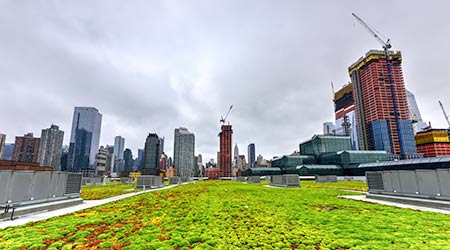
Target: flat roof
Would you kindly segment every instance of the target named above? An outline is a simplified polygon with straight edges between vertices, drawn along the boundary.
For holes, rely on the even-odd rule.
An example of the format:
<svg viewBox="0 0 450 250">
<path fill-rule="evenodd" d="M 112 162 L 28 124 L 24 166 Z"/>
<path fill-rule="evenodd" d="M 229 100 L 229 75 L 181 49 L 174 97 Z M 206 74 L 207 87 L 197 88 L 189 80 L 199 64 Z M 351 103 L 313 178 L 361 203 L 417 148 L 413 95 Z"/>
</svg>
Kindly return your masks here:
<svg viewBox="0 0 450 250">
<path fill-rule="evenodd" d="M 446 162 L 450 164 L 450 157 L 448 156 L 444 156 L 442 157 L 434 157 L 426 158 L 412 159 L 393 161 L 384 161 L 380 162 L 364 163 L 359 165 L 358 168 L 368 168 L 375 167 L 396 166 L 407 165 L 424 164 Z"/>
<path fill-rule="evenodd" d="M 297 169 L 305 168 L 312 169 L 344 169 L 339 165 L 300 165 L 295 168 Z"/>
</svg>

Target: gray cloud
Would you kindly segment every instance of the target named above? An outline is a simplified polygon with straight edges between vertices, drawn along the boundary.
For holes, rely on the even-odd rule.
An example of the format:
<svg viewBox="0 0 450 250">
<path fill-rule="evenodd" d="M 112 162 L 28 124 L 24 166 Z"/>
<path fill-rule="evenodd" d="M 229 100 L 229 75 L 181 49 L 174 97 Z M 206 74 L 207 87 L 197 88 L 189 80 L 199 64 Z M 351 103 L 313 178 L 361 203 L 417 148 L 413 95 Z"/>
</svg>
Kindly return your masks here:
<svg viewBox="0 0 450 250">
<path fill-rule="evenodd" d="M 202 153 L 207 158 L 215 157 L 218 146 L 219 119 L 233 103 L 234 109 L 229 117 L 234 129 L 234 142 L 239 144 L 241 153 L 246 152 L 246 144 L 256 142 L 257 152 L 268 158 L 298 149 L 298 143 L 321 131 L 322 122 L 334 119 L 330 81 L 338 87 L 349 81 L 347 67 L 369 50 L 381 47 L 351 16 L 351 12 L 356 12 L 374 27 L 391 38 L 394 50 L 402 50 L 405 81 L 408 89 L 415 93 L 425 121 L 431 120 L 436 127 L 447 127 L 437 104 L 439 98 L 450 110 L 448 58 L 450 54 L 447 11 L 450 7 L 447 2 L 422 3 L 422 1 L 379 1 L 371 3 L 356 1 L 316 1 L 312 3 L 297 1 L 19 1 L 0 1 L 0 98 L 4 106 L 0 110 L 0 130 L 7 133 L 7 141 L 13 141 L 14 136 L 30 132 L 37 134 L 52 123 L 58 124 L 66 132 L 65 141 L 69 139 L 73 106 L 95 106 L 103 113 L 102 144 L 112 144 L 115 134 L 126 137 L 126 146 L 135 150 L 143 146 L 147 132 L 155 132 L 166 137 L 166 152 L 172 154 L 173 128 L 181 126 L 187 127 L 196 134 L 196 153 Z"/>
</svg>

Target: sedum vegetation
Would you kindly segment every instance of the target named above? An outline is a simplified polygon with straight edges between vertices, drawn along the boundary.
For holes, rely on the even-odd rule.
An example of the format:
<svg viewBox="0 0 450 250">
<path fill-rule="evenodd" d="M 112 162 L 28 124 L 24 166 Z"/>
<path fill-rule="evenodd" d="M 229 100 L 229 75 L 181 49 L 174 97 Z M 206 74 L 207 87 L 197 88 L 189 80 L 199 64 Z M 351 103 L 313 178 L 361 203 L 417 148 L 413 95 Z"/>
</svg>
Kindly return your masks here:
<svg viewBox="0 0 450 250">
<path fill-rule="evenodd" d="M 247 184 L 228 181 L 206 181 L 177 186 L 170 189 L 147 193 L 68 215 L 26 225 L 0 230 L 0 249 L 174 249 L 450 249 L 450 221 L 447 215 L 403 209 L 343 199 L 337 196 L 351 193 L 338 190 L 315 188 L 272 188 L 257 184 Z"/>
<path fill-rule="evenodd" d="M 126 184 L 110 182 L 105 185 L 84 185 L 82 186 L 81 195 L 80 195 L 82 199 L 87 200 L 96 200 L 103 199 L 111 197 L 116 196 L 134 191 L 135 184 L 134 183 L 130 184 Z"/>
<path fill-rule="evenodd" d="M 367 192 L 368 190 L 367 184 L 363 181 L 343 181 L 324 183 L 316 182 L 312 180 L 308 180 L 304 181 L 303 180 L 300 182 L 302 187 L 317 188 L 325 188 L 334 189 L 351 190 L 358 191 Z"/>
</svg>

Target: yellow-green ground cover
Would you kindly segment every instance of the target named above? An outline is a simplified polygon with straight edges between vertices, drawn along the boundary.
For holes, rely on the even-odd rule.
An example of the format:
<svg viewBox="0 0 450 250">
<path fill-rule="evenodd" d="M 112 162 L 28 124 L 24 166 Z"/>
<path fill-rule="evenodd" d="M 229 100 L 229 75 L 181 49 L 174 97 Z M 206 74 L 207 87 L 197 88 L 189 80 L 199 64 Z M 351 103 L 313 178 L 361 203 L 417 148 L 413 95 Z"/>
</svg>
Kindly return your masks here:
<svg viewBox="0 0 450 250">
<path fill-rule="evenodd" d="M 353 194 L 345 191 L 316 188 L 272 188 L 261 185 L 240 183 L 228 181 L 203 181 L 179 186 L 169 189 L 143 194 L 72 214 L 26 225 L 0 230 L 0 249 L 34 249 L 91 249 L 95 248 L 118 249 L 307 249 L 450 249 L 450 221 L 447 215 L 403 209 L 339 198 L 338 195 Z"/>
<path fill-rule="evenodd" d="M 367 192 L 368 188 L 366 183 L 362 181 L 344 181 L 332 182 L 324 183 L 316 182 L 312 180 L 303 180 L 300 182 L 302 187 L 317 188 L 327 188 L 338 189 L 351 190 Z"/>
<path fill-rule="evenodd" d="M 135 187 L 135 183 L 129 184 L 122 184 L 117 182 L 117 183 L 111 182 L 113 183 L 107 183 L 107 185 L 86 185 L 82 186 L 81 194 L 81 198 L 87 200 L 98 200 L 120 195 L 125 193 L 134 192 L 133 188 Z"/>
</svg>

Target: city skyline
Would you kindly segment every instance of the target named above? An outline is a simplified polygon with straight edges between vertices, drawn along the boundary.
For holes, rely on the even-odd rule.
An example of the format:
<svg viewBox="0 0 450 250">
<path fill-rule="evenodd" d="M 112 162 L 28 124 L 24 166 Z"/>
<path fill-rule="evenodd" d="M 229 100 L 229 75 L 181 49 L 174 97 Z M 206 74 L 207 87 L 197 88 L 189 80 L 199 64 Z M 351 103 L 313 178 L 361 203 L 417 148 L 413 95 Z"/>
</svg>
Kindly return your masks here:
<svg viewBox="0 0 450 250">
<path fill-rule="evenodd" d="M 424 122 L 431 121 L 434 128 L 446 128 L 447 124 L 438 105 L 437 99 L 450 111 L 450 100 L 445 94 L 449 92 L 446 55 L 450 53 L 447 45 L 450 39 L 446 29 L 450 21 L 445 17 L 449 2 L 431 5 L 416 1 L 360 3 L 356 1 L 339 2 L 319 1 L 314 3 L 286 2 L 249 3 L 245 6 L 238 2 L 146 3 L 125 6 L 120 16 L 114 11 L 116 2 L 110 3 L 111 8 L 105 8 L 100 2 L 89 5 L 40 3 L 23 4 L 12 1 L 2 3 L 0 29 L 3 33 L 0 50 L 5 59 L 0 64 L 0 80 L 5 91 L 1 98 L 7 103 L 16 103 L 19 99 L 24 103 L 0 110 L 0 116 L 5 118 L 0 126 L 0 132 L 7 134 L 6 143 L 14 143 L 15 137 L 31 131 L 36 135 L 51 123 L 58 124 L 65 133 L 64 144 L 68 145 L 72 111 L 74 106 L 92 106 L 100 110 L 104 116 L 100 145 L 113 145 L 114 136 L 119 134 L 127 138 L 127 145 L 137 156 L 137 149 L 141 148 L 149 131 L 166 136 L 166 153 L 173 152 L 173 129 L 181 126 L 196 131 L 196 152 L 201 153 L 205 159 L 215 158 L 218 147 L 219 120 L 231 103 L 235 106 L 228 119 L 233 126 L 233 143 L 244 149 L 251 141 L 258 145 L 258 150 L 265 158 L 290 153 L 297 148 L 297 144 L 322 131 L 322 122 L 334 120 L 334 115 L 330 82 L 338 89 L 350 80 L 346 68 L 371 49 L 381 49 L 380 45 L 353 19 L 350 12 L 355 12 L 371 25 L 391 39 L 394 50 L 402 51 L 403 58 L 403 72 L 406 88 L 415 94 Z M 145 93 L 159 93 L 148 99 Z M 391 22 L 389 16 L 395 16 L 397 21 Z M 36 95 L 25 98 L 30 91 Z M 233 20 L 227 18 L 231 12 L 234 16 Z M 128 102 L 116 101 L 120 99 L 133 100 Z M 397 15 L 407 10 L 408 15 Z M 386 9 L 382 6 L 388 3 L 390 7 Z"/>
</svg>

